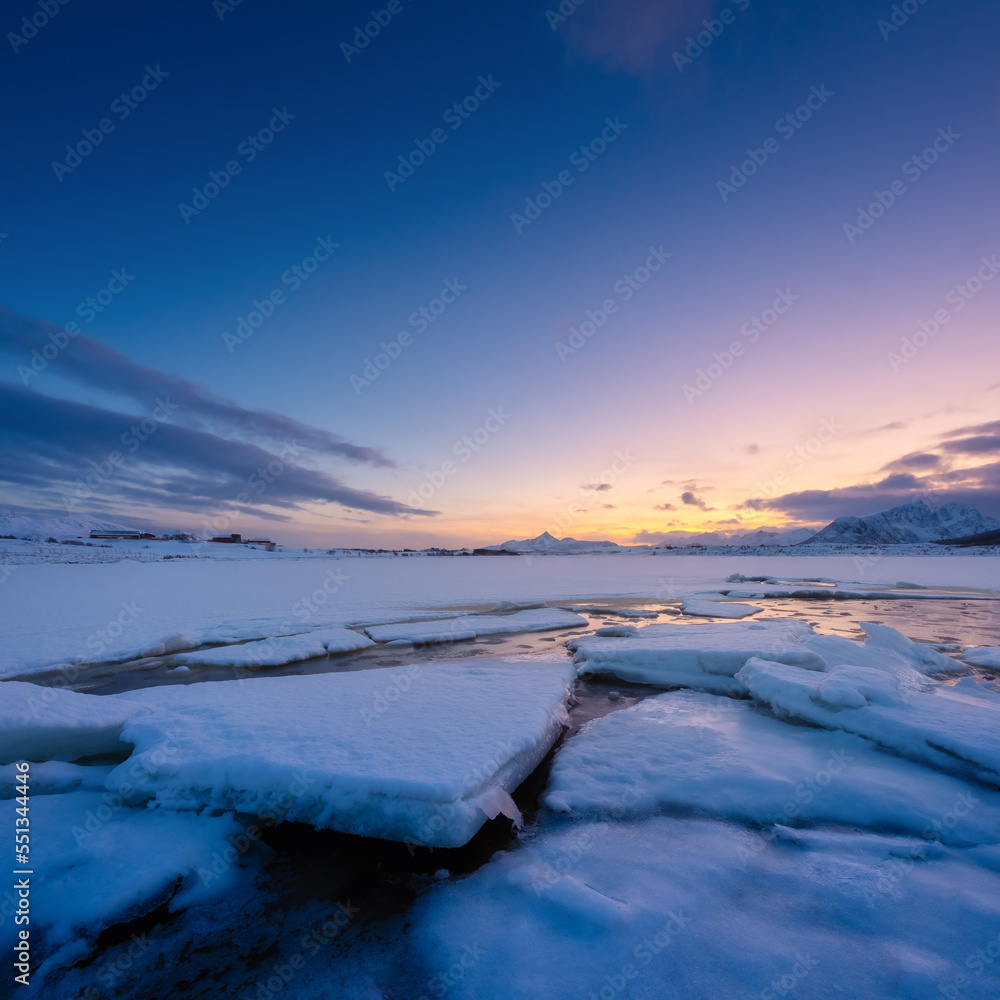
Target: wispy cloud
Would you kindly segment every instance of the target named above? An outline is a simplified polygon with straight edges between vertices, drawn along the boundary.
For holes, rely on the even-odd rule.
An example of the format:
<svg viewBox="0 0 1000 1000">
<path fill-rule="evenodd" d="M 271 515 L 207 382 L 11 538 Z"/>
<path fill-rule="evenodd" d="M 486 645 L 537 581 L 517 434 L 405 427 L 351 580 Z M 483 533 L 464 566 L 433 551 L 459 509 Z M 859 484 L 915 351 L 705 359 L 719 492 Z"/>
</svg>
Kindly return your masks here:
<svg viewBox="0 0 1000 1000">
<path fill-rule="evenodd" d="M 216 395 L 202 385 L 139 364 L 95 339 L 77 334 L 48 365 L 30 367 L 38 375 L 24 376 L 35 351 L 42 351 L 56 327 L 0 311 L 0 351 L 23 377 L 15 381 L 0 381 L 0 446 L 5 454 L 0 480 L 43 503 L 59 502 L 73 510 L 111 503 L 123 511 L 149 506 L 209 514 L 224 509 L 282 521 L 308 503 L 326 503 L 373 514 L 430 516 L 438 512 L 411 508 L 388 497 L 349 486 L 331 473 L 305 466 L 335 459 L 382 468 L 394 465 L 379 449 L 356 445 L 332 433 L 276 413 L 247 409 Z M 45 394 L 37 386 L 59 385 L 58 377 L 123 401 L 122 411 Z"/>
<path fill-rule="evenodd" d="M 234 439 L 265 445 L 278 444 L 294 436 L 306 449 L 317 453 L 386 468 L 395 465 L 377 449 L 355 445 L 334 434 L 273 412 L 247 409 L 209 391 L 204 385 L 136 363 L 124 354 L 89 336 L 80 333 L 69 339 L 67 347 L 39 372 L 31 367 L 33 353 L 51 346 L 50 333 L 59 334 L 60 328 L 40 320 L 25 318 L 0 306 L 0 352 L 13 366 L 11 374 L 19 383 L 39 390 L 55 375 L 146 407 L 159 395 L 168 393 L 178 406 L 175 423 Z M 24 368 L 36 373 L 26 375 Z"/>
</svg>

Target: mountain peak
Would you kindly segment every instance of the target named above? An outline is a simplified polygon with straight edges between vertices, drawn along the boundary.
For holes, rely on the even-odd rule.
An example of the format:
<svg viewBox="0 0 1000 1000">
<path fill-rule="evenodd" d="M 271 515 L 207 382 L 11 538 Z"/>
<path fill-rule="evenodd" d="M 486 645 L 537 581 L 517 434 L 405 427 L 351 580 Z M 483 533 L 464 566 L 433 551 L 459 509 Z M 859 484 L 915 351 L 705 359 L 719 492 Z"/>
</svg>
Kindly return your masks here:
<svg viewBox="0 0 1000 1000">
<path fill-rule="evenodd" d="M 924 500 L 919 499 L 862 517 L 846 516 L 837 518 L 803 544 L 903 544 L 935 541 L 962 537 L 1000 528 L 1000 521 L 986 516 L 967 504 L 952 502 L 933 508 Z"/>
</svg>

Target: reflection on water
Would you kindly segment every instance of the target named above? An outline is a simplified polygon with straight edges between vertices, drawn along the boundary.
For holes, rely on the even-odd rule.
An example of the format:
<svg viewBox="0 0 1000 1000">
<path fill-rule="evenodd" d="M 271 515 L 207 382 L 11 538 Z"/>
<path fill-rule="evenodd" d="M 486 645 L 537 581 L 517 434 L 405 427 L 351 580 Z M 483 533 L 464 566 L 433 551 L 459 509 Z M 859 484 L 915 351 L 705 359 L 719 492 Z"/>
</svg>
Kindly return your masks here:
<svg viewBox="0 0 1000 1000">
<path fill-rule="evenodd" d="M 171 672 L 171 656 L 145 658 L 121 663 L 81 666 L 71 688 L 94 694 L 110 694 L 159 685 L 231 680 L 238 676 L 276 676 L 361 670 L 415 663 L 429 663 L 483 656 L 492 657 L 558 655 L 567 637 L 586 634 L 603 625 L 673 623 L 679 625 L 702 624 L 716 620 L 679 614 L 679 602 L 617 599 L 600 602 L 601 612 L 579 611 L 589 621 L 589 627 L 560 632 L 513 634 L 410 647 L 375 646 L 351 653 L 336 654 L 276 667 L 242 668 L 200 666 L 184 672 Z M 862 639 L 861 621 L 890 625 L 914 640 L 952 648 L 943 651 L 955 653 L 961 646 L 1000 645 L 1000 601 L 948 599 L 924 599 L 824 600 L 781 597 L 753 601 L 765 610 L 755 618 L 793 617 L 806 621 L 821 633 Z M 616 607 L 660 612 L 656 619 L 623 618 L 613 612 Z M 31 680 L 44 685 L 59 676 L 58 671 L 31 675 Z M 455 609 L 456 614 L 485 610 L 479 606 Z"/>
</svg>

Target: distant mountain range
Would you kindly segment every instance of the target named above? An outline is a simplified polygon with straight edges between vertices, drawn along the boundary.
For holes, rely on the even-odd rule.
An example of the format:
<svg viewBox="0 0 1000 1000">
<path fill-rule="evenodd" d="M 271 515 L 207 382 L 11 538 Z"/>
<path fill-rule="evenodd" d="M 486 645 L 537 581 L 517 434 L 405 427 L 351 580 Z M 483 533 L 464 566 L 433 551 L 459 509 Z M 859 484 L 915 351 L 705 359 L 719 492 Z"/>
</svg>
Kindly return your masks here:
<svg viewBox="0 0 1000 1000">
<path fill-rule="evenodd" d="M 956 539 L 1000 529 L 1000 521 L 984 515 L 969 505 L 958 503 L 947 503 L 933 509 L 925 501 L 916 501 L 862 517 L 839 517 L 803 543 L 808 545 L 833 544 L 870 545 L 875 544 L 905 544 Z"/>
<path fill-rule="evenodd" d="M 653 545 L 624 545 L 608 540 L 580 540 L 570 537 L 558 539 L 547 531 L 532 539 L 512 540 L 486 547 L 482 551 L 524 554 L 602 554 L 618 552 L 642 552 L 695 548 L 795 547 L 799 552 L 829 546 L 856 546 L 924 544 L 952 540 L 996 544 L 995 534 L 1000 531 L 1000 520 L 985 515 L 967 504 L 949 503 L 933 508 L 923 501 L 916 501 L 861 517 L 847 516 L 838 518 L 817 532 L 805 527 L 782 531 L 763 529 L 745 533 L 668 533 L 666 540 Z M 49 537 L 64 539 L 86 537 L 92 530 L 105 531 L 122 530 L 130 527 L 90 515 L 45 516 L 0 508 L 0 535 L 43 540 Z"/>
<path fill-rule="evenodd" d="M 708 532 L 699 535 L 678 533 L 678 538 L 653 545 L 624 546 L 610 541 L 583 541 L 572 538 L 557 539 L 548 532 L 532 539 L 514 540 L 487 547 L 490 551 L 503 551 L 530 554 L 576 554 L 647 550 L 662 550 L 666 548 L 771 546 L 876 545 L 914 544 L 963 539 L 1000 529 L 1000 522 L 965 504 L 947 503 L 933 509 L 925 501 L 917 501 L 862 517 L 839 517 L 818 532 L 806 527 L 782 532 L 763 529 L 742 534 L 736 533 Z"/>
<path fill-rule="evenodd" d="M 783 532 L 759 530 L 743 534 L 714 532 L 700 534 L 694 533 L 677 533 L 677 537 L 652 545 L 628 546 L 605 540 L 599 541 L 578 540 L 571 537 L 557 539 L 547 531 L 534 538 L 521 540 L 510 540 L 500 544 L 485 547 L 490 551 L 502 551 L 527 554 L 593 554 L 620 551 L 649 550 L 691 546 L 695 544 L 705 546 L 754 545 L 794 545 L 811 537 L 814 531 L 807 528 L 798 528 Z"/>
<path fill-rule="evenodd" d="M 612 552 L 623 548 L 619 544 L 611 541 L 583 541 L 568 537 L 559 540 L 547 531 L 535 538 L 523 540 L 512 540 L 496 545 L 485 547 L 490 551 L 503 551 L 521 553 L 556 554 L 579 554 Z"/>
</svg>

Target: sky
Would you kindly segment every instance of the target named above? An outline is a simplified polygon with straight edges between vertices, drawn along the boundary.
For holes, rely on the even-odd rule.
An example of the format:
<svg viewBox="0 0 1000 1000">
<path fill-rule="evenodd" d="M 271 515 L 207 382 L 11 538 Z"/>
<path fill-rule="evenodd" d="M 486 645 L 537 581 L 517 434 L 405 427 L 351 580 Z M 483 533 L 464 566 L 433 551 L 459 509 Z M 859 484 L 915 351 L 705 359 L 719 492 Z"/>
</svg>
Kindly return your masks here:
<svg viewBox="0 0 1000 1000">
<path fill-rule="evenodd" d="M 131 4 L 16 0 L 0 16 L 5 155 L 0 160 L 0 504 L 174 530 L 262 534 L 290 544 L 379 546 L 482 545 L 540 534 L 644 543 L 695 532 L 814 526 L 921 498 L 933 504 L 958 500 L 1000 517 L 1000 201 L 996 176 L 1000 127 L 1000 9 L 991 0 L 806 4 L 772 0 L 577 0 L 469 4 L 404 0 L 284 5 L 258 0 Z"/>
</svg>

